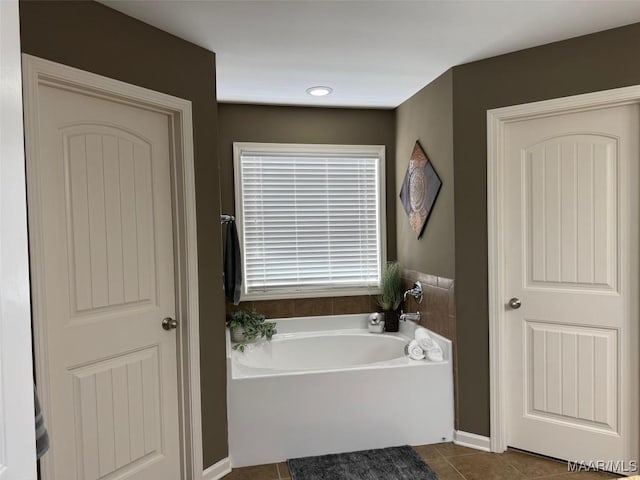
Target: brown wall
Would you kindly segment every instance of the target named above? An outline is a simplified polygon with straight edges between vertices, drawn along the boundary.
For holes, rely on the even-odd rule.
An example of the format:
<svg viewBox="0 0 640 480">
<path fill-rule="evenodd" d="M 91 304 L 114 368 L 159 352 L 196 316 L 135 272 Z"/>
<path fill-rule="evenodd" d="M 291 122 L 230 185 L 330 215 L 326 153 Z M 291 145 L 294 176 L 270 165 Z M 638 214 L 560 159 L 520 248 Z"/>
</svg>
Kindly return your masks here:
<svg viewBox="0 0 640 480">
<path fill-rule="evenodd" d="M 396 134 L 395 201 L 398 262 L 405 268 L 453 279 L 455 266 L 454 247 L 454 186 L 453 163 L 453 75 L 450 69 L 402 104 L 396 109 Z M 418 240 L 416 233 L 412 230 L 401 202 L 397 200 L 416 140 L 418 139 L 443 183 L 422 238 Z"/>
<path fill-rule="evenodd" d="M 400 191 L 415 143 L 418 139 L 441 179 L 443 184 L 422 238 L 417 240 L 417 234 L 412 230 L 401 202 L 396 200 L 397 228 L 396 226 L 398 260 L 403 268 L 403 284 L 405 289 L 411 288 L 416 280 L 421 280 L 425 294 L 422 304 L 417 304 L 410 298 L 402 307 L 409 312 L 421 311 L 422 315 L 420 324 L 452 340 L 454 360 L 454 389 L 456 401 L 456 429 L 458 421 L 456 341 L 456 325 L 453 278 L 455 269 L 454 234 L 454 178 L 453 171 L 454 161 L 453 138 L 453 70 L 448 70 L 397 108 L 396 113 L 396 196 Z"/>
<path fill-rule="evenodd" d="M 640 65 L 637 48 L 640 43 L 640 23 L 455 67 L 453 71 L 453 103 L 455 198 L 455 264 L 459 389 L 459 429 L 485 436 L 489 434 L 489 396 L 487 262 L 486 165 L 486 109 L 632 85 L 640 83 Z"/>
<path fill-rule="evenodd" d="M 227 455 L 226 406 L 226 382 L 223 310 L 224 306 L 221 288 L 221 232 L 219 223 L 210 219 L 216 218 L 220 210 L 218 185 L 219 179 L 217 156 L 217 113 L 215 93 L 215 57 L 213 53 L 94 2 L 23 2 L 20 6 L 21 39 L 23 52 L 144 87 L 190 100 L 193 108 L 199 260 L 202 407 L 204 452 L 204 464 L 206 468 Z"/>
</svg>

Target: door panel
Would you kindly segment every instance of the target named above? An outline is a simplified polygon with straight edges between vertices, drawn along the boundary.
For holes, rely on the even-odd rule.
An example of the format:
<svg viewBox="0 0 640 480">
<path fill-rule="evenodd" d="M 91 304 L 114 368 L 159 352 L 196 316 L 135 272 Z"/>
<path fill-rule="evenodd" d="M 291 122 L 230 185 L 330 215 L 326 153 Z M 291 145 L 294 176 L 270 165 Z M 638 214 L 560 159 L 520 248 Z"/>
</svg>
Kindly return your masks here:
<svg viewBox="0 0 640 480">
<path fill-rule="evenodd" d="M 525 376 L 528 380 L 525 386 L 527 391 L 525 415 L 536 419 L 563 422 L 568 426 L 596 428 L 613 433 L 617 432 L 618 379 L 617 357 L 617 330 L 611 330 L 526 321 L 526 339 Z"/>
<path fill-rule="evenodd" d="M 563 135 L 524 149 L 525 160 L 523 189 L 526 193 L 525 214 L 528 220 L 525 240 L 527 252 L 527 287 L 576 288 L 590 287 L 596 289 L 615 290 L 617 272 L 617 221 L 618 217 L 617 140 L 599 135 Z"/>
<path fill-rule="evenodd" d="M 158 347 L 154 346 L 141 351 L 128 353 L 72 370 L 74 394 L 75 415 L 76 433 L 81 461 L 79 465 L 80 478 L 102 478 L 118 469 L 120 475 L 127 477 L 129 470 L 136 468 L 142 463 L 157 461 L 162 454 L 159 426 L 161 422 L 160 409 Z"/>
<path fill-rule="evenodd" d="M 38 164 L 42 251 L 43 296 L 50 383 L 50 428 L 54 479 L 59 480 L 136 479 L 180 479 L 176 333 L 163 330 L 160 323 L 164 317 L 175 317 L 175 299 L 170 164 L 171 152 L 169 118 L 164 114 L 51 85 L 39 84 Z"/>
<path fill-rule="evenodd" d="M 152 211 L 153 195 L 151 175 L 151 145 L 113 127 L 74 126 L 72 132 L 64 131 L 65 155 L 65 181 L 67 185 L 67 217 L 71 220 L 67 246 L 70 258 L 72 314 L 75 318 L 99 310 L 127 309 L 136 306 L 155 304 L 156 293 L 154 244 L 151 240 L 155 237 Z"/>
<path fill-rule="evenodd" d="M 516 296 L 523 303 L 520 309 L 507 308 L 506 318 L 508 442 L 511 446 L 569 460 L 632 460 L 628 441 L 637 425 L 631 425 L 630 398 L 639 366 L 631 363 L 631 348 L 637 348 L 637 340 L 630 337 L 638 322 L 638 174 L 640 114 L 637 104 L 512 122 L 505 126 L 505 186 L 506 192 L 505 273 L 507 298 Z"/>
</svg>

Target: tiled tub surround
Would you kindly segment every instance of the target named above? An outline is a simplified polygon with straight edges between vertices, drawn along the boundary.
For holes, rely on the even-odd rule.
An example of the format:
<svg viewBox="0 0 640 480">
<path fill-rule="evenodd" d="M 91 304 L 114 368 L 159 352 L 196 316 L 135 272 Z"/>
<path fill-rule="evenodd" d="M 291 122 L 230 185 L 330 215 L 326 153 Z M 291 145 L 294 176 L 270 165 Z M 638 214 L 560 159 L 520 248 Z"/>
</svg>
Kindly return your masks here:
<svg viewBox="0 0 640 480">
<path fill-rule="evenodd" d="M 456 324 L 454 280 L 423 273 L 413 270 L 403 269 L 402 273 L 403 285 L 404 290 L 411 288 L 415 281 L 420 281 L 423 287 L 424 298 L 421 304 L 417 304 L 411 296 L 403 306 L 404 311 L 409 312 L 420 311 L 421 315 L 420 325 L 445 337 L 452 341 L 453 355 L 454 391 L 456 418 L 455 425 L 458 429 L 458 420 L 457 415 L 458 409 L 457 394 L 458 390 L 457 359 Z"/>
<path fill-rule="evenodd" d="M 366 313 L 374 312 L 380 310 L 377 300 L 377 295 L 363 295 L 359 296 L 350 296 L 307 298 L 251 301 L 242 302 L 237 306 L 226 302 L 226 313 L 229 314 L 240 309 L 250 309 L 254 308 L 268 318 L 286 318 L 308 316 L 335 315 Z"/>
<path fill-rule="evenodd" d="M 416 280 L 422 282 L 424 297 L 422 304 L 417 304 L 412 297 L 407 298 L 407 301 L 403 307 L 406 312 L 420 311 L 422 315 L 420 324 L 425 327 L 455 342 L 456 326 L 454 283 L 452 279 L 440 277 L 411 270 L 403 269 L 402 274 L 403 286 L 405 290 L 411 288 Z"/>
<path fill-rule="evenodd" d="M 276 319 L 278 331 L 272 342 L 249 345 L 244 353 L 233 351 L 227 334 L 229 450 L 233 467 L 279 462 L 292 458 L 408 444 L 417 445 L 451 440 L 453 433 L 453 387 L 450 340 L 434 335 L 446 353 L 443 362 L 413 361 L 404 355 L 404 346 L 413 335 L 414 322 L 402 322 L 399 333 L 372 334 L 367 331 L 367 314 L 353 315 Z"/>
</svg>

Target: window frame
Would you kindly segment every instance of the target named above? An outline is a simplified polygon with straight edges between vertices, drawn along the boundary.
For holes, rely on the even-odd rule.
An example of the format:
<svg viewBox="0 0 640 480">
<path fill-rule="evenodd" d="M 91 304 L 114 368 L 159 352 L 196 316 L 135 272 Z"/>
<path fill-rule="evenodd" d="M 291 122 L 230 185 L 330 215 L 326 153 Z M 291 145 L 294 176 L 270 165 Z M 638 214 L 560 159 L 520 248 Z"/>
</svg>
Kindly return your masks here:
<svg viewBox="0 0 640 480">
<path fill-rule="evenodd" d="M 320 155 L 324 154 L 363 155 L 377 156 L 378 234 L 379 279 L 387 262 L 386 196 L 386 176 L 385 145 L 353 145 L 319 144 L 277 143 L 243 142 L 233 142 L 235 217 L 239 240 L 241 245 L 243 278 L 246 272 L 245 243 L 243 223 L 244 204 L 243 199 L 241 157 L 244 154 L 271 153 Z M 342 288 L 293 288 L 289 287 L 261 292 L 247 292 L 247 283 L 243 281 L 241 297 L 242 301 L 332 297 L 367 295 L 377 295 L 381 292 L 380 285 L 374 287 L 369 286 Z"/>
</svg>

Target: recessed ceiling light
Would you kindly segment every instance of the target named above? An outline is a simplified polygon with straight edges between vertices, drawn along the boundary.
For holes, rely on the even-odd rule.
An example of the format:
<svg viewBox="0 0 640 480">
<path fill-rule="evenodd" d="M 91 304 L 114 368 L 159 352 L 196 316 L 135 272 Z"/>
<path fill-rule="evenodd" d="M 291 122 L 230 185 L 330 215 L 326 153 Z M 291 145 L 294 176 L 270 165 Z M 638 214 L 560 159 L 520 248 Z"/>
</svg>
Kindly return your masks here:
<svg viewBox="0 0 640 480">
<path fill-rule="evenodd" d="M 325 86 L 315 86 L 307 89 L 306 92 L 310 95 L 318 97 L 325 96 L 329 95 L 333 90 L 332 88 Z"/>
</svg>

